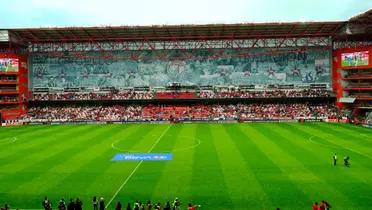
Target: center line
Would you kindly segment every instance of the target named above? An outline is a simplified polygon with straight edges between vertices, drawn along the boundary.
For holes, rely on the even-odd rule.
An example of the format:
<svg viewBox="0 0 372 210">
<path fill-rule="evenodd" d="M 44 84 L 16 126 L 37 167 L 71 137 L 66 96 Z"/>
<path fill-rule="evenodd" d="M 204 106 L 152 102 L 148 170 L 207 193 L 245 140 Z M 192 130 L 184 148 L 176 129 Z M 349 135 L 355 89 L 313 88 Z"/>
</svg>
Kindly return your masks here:
<svg viewBox="0 0 372 210">
<path fill-rule="evenodd" d="M 109 201 L 106 207 L 107 208 L 109 207 L 112 202 L 118 194 L 131 178 L 135 173 L 139 167 L 140 167 L 143 162 L 143 160 L 141 160 L 136 166 L 130 174 L 124 181 L 120 186 L 113 196 Z M 172 125 L 169 125 L 163 132 L 159 137 L 157 140 L 148 151 L 147 153 L 150 153 L 160 141 L 164 135 L 165 135 Z"/>
</svg>

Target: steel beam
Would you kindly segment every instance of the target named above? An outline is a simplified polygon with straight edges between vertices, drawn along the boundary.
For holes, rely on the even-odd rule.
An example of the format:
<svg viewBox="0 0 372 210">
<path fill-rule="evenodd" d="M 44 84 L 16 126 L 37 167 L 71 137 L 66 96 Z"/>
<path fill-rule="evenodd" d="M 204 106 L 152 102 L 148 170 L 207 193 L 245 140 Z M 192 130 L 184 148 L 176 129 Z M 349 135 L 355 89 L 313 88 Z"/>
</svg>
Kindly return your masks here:
<svg viewBox="0 0 372 210">
<path fill-rule="evenodd" d="M 209 40 L 201 39 L 189 41 L 183 41 L 175 39 L 168 41 L 156 41 L 146 40 L 131 42 L 123 40 L 117 41 L 113 41 L 97 42 L 93 40 L 89 42 L 72 42 L 36 43 L 30 44 L 28 50 L 32 53 L 63 52 L 86 52 L 97 51 L 101 52 L 112 51 L 124 51 L 159 50 L 181 50 L 204 49 L 240 49 L 263 48 L 277 48 L 304 47 L 331 47 L 331 37 L 306 37 L 298 38 L 284 37 L 286 38 L 271 39 L 264 38 L 248 39 L 233 39 L 231 38 L 227 40 Z"/>
</svg>

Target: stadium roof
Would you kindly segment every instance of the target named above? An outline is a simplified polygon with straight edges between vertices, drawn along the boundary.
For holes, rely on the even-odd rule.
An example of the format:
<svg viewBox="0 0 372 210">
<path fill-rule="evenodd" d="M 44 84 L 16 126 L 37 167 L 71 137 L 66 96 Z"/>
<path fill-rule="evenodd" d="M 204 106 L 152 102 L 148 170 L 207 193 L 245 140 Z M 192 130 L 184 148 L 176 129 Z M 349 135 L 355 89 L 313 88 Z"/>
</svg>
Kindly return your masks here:
<svg viewBox="0 0 372 210">
<path fill-rule="evenodd" d="M 62 42 L 117 41 L 137 41 L 144 40 L 148 41 L 161 40 L 203 40 L 226 39 L 238 39 L 261 38 L 320 36 L 329 36 L 334 34 L 342 27 L 345 22 L 296 22 L 294 23 L 263 23 L 241 24 L 219 24 L 197 25 L 175 25 L 153 26 L 141 26 L 103 27 L 77 27 L 55 28 L 36 28 L 14 29 L 9 29 L 9 35 L 22 42 L 29 43 L 52 42 Z"/>
<path fill-rule="evenodd" d="M 349 21 L 314 22 L 298 22 L 276 23 L 253 23 L 231 24 L 182 25 L 165 25 L 143 26 L 117 26 L 95 27 L 61 27 L 37 28 L 4 29 L 9 33 L 9 39 L 21 43 L 42 43 L 65 42 L 90 42 L 113 41 L 172 41 L 195 40 L 210 40 L 233 39 L 272 38 L 308 37 L 333 36 L 337 36 L 348 23 L 355 23 L 361 25 L 368 30 L 361 32 L 369 35 L 369 29 L 372 24 L 372 8 L 366 12 L 353 17 Z"/>
<path fill-rule="evenodd" d="M 350 19 L 349 22 L 356 22 L 370 24 L 372 23 L 372 9 L 369 10 L 361 14 L 355 16 Z"/>
</svg>

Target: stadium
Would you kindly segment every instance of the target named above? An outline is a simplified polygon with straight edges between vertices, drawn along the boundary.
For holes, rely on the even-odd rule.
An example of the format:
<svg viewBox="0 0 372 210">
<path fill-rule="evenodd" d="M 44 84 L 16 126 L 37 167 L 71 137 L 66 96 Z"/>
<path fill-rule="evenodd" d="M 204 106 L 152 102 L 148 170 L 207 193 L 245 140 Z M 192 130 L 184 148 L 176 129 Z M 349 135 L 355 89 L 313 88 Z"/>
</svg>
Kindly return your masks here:
<svg viewBox="0 0 372 210">
<path fill-rule="evenodd" d="M 56 208 L 62 210 L 101 209 L 204 209 L 209 210 L 248 209 L 275 209 L 304 210 L 319 205 L 319 209 L 372 209 L 372 9 L 343 21 L 180 25 L 75 27 L 0 28 L 0 145 L 0 206 L 4 209 L 50 210 Z"/>
</svg>

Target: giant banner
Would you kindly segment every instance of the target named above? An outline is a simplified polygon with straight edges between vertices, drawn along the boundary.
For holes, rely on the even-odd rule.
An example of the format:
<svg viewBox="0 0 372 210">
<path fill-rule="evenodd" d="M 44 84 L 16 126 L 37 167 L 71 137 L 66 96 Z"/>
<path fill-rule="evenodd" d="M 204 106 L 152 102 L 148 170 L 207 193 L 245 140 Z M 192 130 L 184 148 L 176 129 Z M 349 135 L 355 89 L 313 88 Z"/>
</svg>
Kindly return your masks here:
<svg viewBox="0 0 372 210">
<path fill-rule="evenodd" d="M 0 72 L 18 72 L 19 66 L 19 59 L 17 58 L 0 58 Z"/>
<path fill-rule="evenodd" d="M 159 51 L 127 51 L 113 52 L 115 59 L 101 57 L 94 51 L 84 58 L 71 56 L 67 57 L 56 57 L 40 54 L 30 56 L 30 69 L 31 87 L 58 87 L 62 88 L 71 87 L 114 87 L 119 88 L 143 86 L 166 86 L 172 83 L 179 83 L 183 85 L 238 85 L 261 84 L 298 84 L 321 83 L 330 83 L 330 50 L 323 48 L 313 48 L 301 52 L 290 49 L 283 49 L 274 53 L 269 49 L 235 49 L 185 50 L 174 50 L 162 51 L 159 57 Z"/>
</svg>

